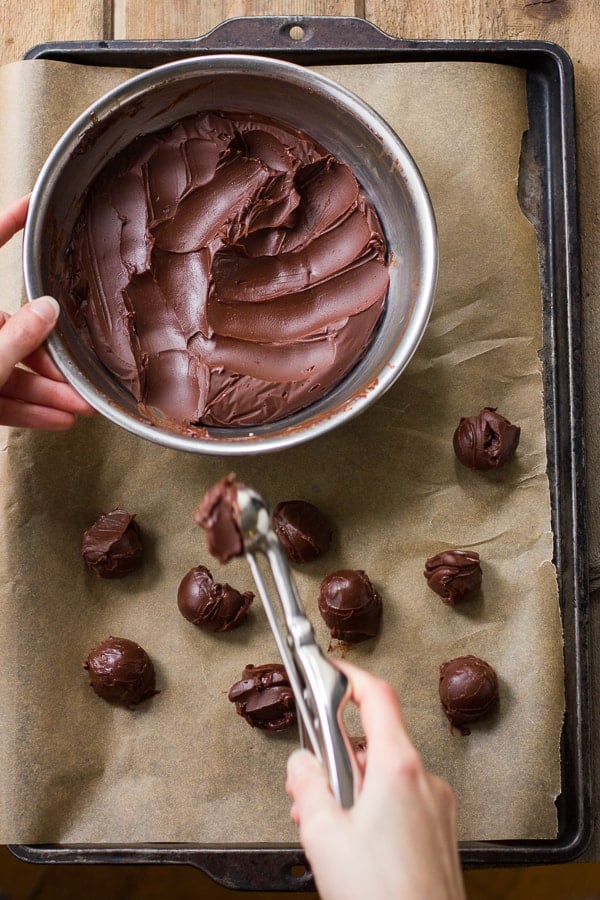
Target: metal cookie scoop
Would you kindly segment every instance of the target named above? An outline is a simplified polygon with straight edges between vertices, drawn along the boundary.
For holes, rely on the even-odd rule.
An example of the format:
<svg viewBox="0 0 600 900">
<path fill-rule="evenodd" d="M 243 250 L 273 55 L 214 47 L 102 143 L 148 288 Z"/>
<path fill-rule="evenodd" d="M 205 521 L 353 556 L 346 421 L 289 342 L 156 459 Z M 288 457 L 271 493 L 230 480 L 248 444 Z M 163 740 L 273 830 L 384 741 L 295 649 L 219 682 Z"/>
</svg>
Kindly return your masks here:
<svg viewBox="0 0 600 900">
<path fill-rule="evenodd" d="M 301 744 L 309 748 L 326 768 L 333 794 L 343 807 L 352 807 L 358 780 L 358 770 L 353 751 L 342 721 L 342 712 L 350 694 L 349 680 L 325 657 L 315 639 L 313 628 L 305 614 L 282 547 L 271 525 L 270 515 L 261 496 L 250 488 L 235 482 L 234 476 L 229 476 L 217 484 L 205 497 L 196 515 L 196 521 L 207 530 L 209 549 L 224 562 L 235 556 L 244 554 L 248 562 L 295 696 L 299 719 Z"/>
</svg>

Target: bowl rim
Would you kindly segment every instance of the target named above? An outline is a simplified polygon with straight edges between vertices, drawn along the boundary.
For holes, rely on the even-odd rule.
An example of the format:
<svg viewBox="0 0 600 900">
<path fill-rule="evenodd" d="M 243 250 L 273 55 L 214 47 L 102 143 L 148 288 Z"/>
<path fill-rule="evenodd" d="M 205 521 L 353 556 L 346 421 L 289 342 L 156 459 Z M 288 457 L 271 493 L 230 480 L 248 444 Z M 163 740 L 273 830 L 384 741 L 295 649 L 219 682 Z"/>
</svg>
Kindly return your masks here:
<svg viewBox="0 0 600 900">
<path fill-rule="evenodd" d="M 79 115 L 61 136 L 46 159 L 33 187 L 23 240 L 23 268 L 27 300 L 44 294 L 39 263 L 44 221 L 49 201 L 49 186 L 84 137 L 99 126 L 115 109 L 131 102 L 151 89 L 193 76 L 207 66 L 213 74 L 247 74 L 248 65 L 252 67 L 252 75 L 281 76 L 301 88 L 312 87 L 370 126 L 384 146 L 393 146 L 395 160 L 402 172 L 415 208 L 422 254 L 419 283 L 413 298 L 410 320 L 402 341 L 379 367 L 368 385 L 330 410 L 322 411 L 304 422 L 295 422 L 295 417 L 306 413 L 308 406 L 291 416 L 263 427 L 277 430 L 269 435 L 255 434 L 248 428 L 236 436 L 235 429 L 209 429 L 219 433 L 212 437 L 170 431 L 134 418 L 108 400 L 62 350 L 64 344 L 55 329 L 48 338 L 47 345 L 51 357 L 59 370 L 89 404 L 111 421 L 132 433 L 169 448 L 212 455 L 248 455 L 282 450 L 321 436 L 365 410 L 392 385 L 408 365 L 420 342 L 430 317 L 437 283 L 439 260 L 437 224 L 430 196 L 420 171 L 403 141 L 381 115 L 359 96 L 337 82 L 304 66 L 267 56 L 229 53 L 205 55 L 171 62 L 139 73 L 108 91 Z"/>
</svg>

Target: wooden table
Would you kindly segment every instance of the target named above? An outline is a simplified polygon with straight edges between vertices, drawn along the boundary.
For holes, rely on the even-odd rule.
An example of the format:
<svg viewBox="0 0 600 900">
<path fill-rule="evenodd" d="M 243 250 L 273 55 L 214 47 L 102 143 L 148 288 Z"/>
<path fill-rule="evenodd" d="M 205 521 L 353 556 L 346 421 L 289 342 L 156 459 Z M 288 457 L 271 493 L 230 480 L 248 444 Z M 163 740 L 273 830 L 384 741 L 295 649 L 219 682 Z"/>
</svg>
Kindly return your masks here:
<svg viewBox="0 0 600 900">
<path fill-rule="evenodd" d="M 596 42 L 600 24 L 600 3 L 596 0 L 577 3 L 573 0 L 421 0 L 258 0 L 63 0 L 5 0 L 0 6 L 0 64 L 18 61 L 30 46 L 52 40 L 148 38 L 191 38 L 203 34 L 228 17 L 248 15 L 340 15 L 365 17 L 392 35 L 411 38 L 544 39 L 562 44 L 574 60 L 576 79 L 577 147 L 584 310 L 584 349 L 586 361 L 587 446 L 590 463 L 588 476 L 590 557 L 594 572 L 600 568 L 600 476 L 596 462 L 600 457 L 600 368 L 595 362 L 600 326 L 600 254 L 597 247 L 600 228 L 600 56 Z M 600 821 L 596 821 L 596 834 L 586 858 L 600 860 Z M 600 660 L 595 669 L 593 695 L 600 694 Z M 600 647 L 600 622 L 594 629 L 593 645 Z M 594 726 L 594 743 L 600 749 L 600 727 Z"/>
</svg>

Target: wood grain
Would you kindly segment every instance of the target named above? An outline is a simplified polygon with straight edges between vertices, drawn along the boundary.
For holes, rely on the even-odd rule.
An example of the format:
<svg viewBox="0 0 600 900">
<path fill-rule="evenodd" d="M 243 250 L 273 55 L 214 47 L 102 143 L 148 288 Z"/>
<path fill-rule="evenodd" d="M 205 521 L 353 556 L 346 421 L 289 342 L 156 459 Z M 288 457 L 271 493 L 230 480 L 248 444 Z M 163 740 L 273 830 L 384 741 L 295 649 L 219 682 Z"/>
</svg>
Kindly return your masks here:
<svg viewBox="0 0 600 900">
<path fill-rule="evenodd" d="M 114 38 L 191 38 L 204 34 L 225 19 L 240 16 L 265 15 L 361 15 L 365 6 L 362 0 L 290 0 L 286 2 L 270 2 L 266 0 L 216 0 L 210 3 L 199 0 L 167 0 L 151 3 L 146 0 L 114 0 Z"/>
<path fill-rule="evenodd" d="M 161 900 L 168 897 L 174 900 L 290 900 L 319 900 L 317 893 L 282 893 L 234 892 L 216 884 L 205 874 L 190 867 L 160 866 L 100 866 L 32 865 L 16 860 L 7 849 L 0 847 L 0 866 L 3 895 L 18 900 L 78 900 L 84 897 L 88 900 Z M 542 868 L 469 871 L 465 873 L 466 900 L 592 900 L 597 899 L 600 880 L 600 864 L 575 864 Z"/>
<path fill-rule="evenodd" d="M 580 45 L 591 53 L 599 20 L 598 3 L 578 3 L 573 0 L 446 0 L 442 3 L 427 3 L 422 0 L 365 0 L 365 17 L 391 33 L 415 38 L 436 37 L 442 38 L 525 39 L 549 39 L 565 45 L 570 44 Z"/>
<path fill-rule="evenodd" d="M 167 897 L 173 900 L 287 900 L 319 900 L 316 893 L 282 893 L 234 892 L 216 884 L 205 874 L 190 867 L 158 866 L 96 866 L 32 865 L 16 860 L 7 849 L 0 847 L 0 865 L 2 894 L 17 900 L 79 900 L 83 897 L 89 900 L 163 900 Z M 465 873 L 466 900 L 590 900 L 597 899 L 600 880 L 600 864 L 576 864 L 542 868 L 469 871 Z"/>
<path fill-rule="evenodd" d="M 67 2 L 67 0 L 27 0 L 20 2 L 13 0 L 5 0 L 0 5 L 0 65 L 21 59 L 27 50 L 39 43 L 57 40 L 103 39 L 110 36 L 111 24 L 111 7 L 102 0 L 85 0 L 85 2 Z"/>
</svg>

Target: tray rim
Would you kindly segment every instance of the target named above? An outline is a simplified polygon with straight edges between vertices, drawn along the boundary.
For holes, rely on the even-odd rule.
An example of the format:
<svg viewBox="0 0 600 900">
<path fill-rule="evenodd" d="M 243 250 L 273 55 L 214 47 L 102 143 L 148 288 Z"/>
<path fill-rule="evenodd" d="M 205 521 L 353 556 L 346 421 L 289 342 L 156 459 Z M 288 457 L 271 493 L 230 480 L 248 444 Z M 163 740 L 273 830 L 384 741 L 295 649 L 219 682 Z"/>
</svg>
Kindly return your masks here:
<svg viewBox="0 0 600 900">
<path fill-rule="evenodd" d="M 585 466 L 582 411 L 581 302 L 577 216 L 573 64 L 565 49 L 549 41 L 485 40 L 411 40 L 393 37 L 362 18 L 321 16 L 259 16 L 228 19 L 203 36 L 191 40 L 59 41 L 40 44 L 30 49 L 23 59 L 57 59 L 75 64 L 126 66 L 125 57 L 142 53 L 141 59 L 153 59 L 149 68 L 169 58 L 230 52 L 271 55 L 306 64 L 333 64 L 363 62 L 376 53 L 378 62 L 472 61 L 510 65 L 544 73 L 547 88 L 560 113 L 558 128 L 559 171 L 543 171 L 559 181 L 564 191 L 559 203 L 548 187 L 546 216 L 558 216 L 563 247 L 546 246 L 549 284 L 542 284 L 544 314 L 549 301 L 551 313 L 556 311 L 554 267 L 563 260 L 559 273 L 565 276 L 565 301 L 566 343 L 568 414 L 568 441 L 570 450 L 569 497 L 572 524 L 571 569 L 572 607 L 560 606 L 572 632 L 574 660 L 568 659 L 565 639 L 565 663 L 575 662 L 575 674 L 565 665 L 565 675 L 576 680 L 575 700 L 566 711 L 562 738 L 575 739 L 574 758 L 562 759 L 562 794 L 565 790 L 565 767 L 575 791 L 575 819 L 569 822 L 563 836 L 547 840 L 462 842 L 459 849 L 463 867 L 526 865 L 570 862 L 584 852 L 592 837 L 592 819 L 589 627 L 589 607 L 585 529 Z M 163 863 L 195 865 L 225 887 L 252 890 L 314 890 L 314 883 L 300 845 L 219 845 L 175 844 L 98 845 L 16 844 L 8 847 L 21 860 L 37 863 Z M 259 860 L 280 870 L 280 883 L 269 888 L 255 865 Z M 296 24 L 325 43 L 301 45 L 289 38 L 289 30 Z M 558 370 L 555 362 L 544 383 L 556 404 Z M 557 340 L 553 318 L 543 338 Z M 549 458 L 549 470 L 556 468 L 558 449 L 553 445 L 553 467 Z M 304 874 L 290 876 L 289 869 L 305 866 Z M 555 440 L 559 424 L 556 417 L 551 423 Z M 555 540 L 563 544 L 567 537 L 555 531 Z M 553 501 L 556 483 L 550 478 Z M 556 81 L 551 91 L 549 79 Z M 261 46 L 251 44 L 259 38 Z"/>
</svg>

